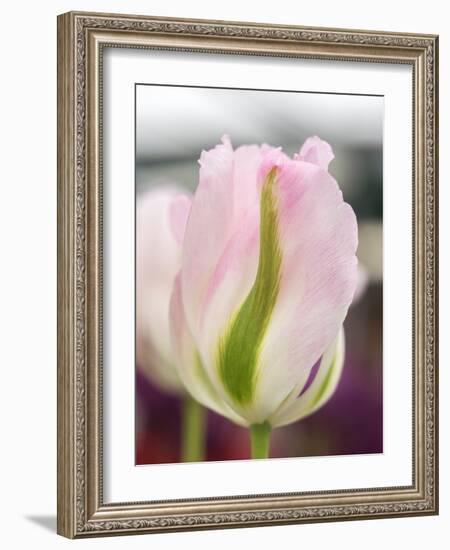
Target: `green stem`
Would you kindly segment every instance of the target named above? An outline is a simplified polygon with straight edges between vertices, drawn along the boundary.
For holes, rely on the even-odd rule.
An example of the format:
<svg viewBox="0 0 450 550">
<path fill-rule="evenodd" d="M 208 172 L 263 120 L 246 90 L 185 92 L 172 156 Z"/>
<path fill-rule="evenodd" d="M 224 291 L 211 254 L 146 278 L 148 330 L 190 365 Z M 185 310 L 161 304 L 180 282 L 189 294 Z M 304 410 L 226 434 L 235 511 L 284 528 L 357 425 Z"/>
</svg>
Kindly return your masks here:
<svg viewBox="0 0 450 550">
<path fill-rule="evenodd" d="M 198 462 L 204 460 L 205 442 L 205 431 L 206 417 L 204 408 L 199 403 L 189 396 L 186 396 L 183 404 L 182 417 L 181 452 L 183 462 Z"/>
<path fill-rule="evenodd" d="M 251 443 L 251 455 L 253 459 L 268 458 L 269 456 L 269 448 L 271 428 L 270 424 L 267 422 L 260 424 L 254 424 L 250 427 Z"/>
</svg>

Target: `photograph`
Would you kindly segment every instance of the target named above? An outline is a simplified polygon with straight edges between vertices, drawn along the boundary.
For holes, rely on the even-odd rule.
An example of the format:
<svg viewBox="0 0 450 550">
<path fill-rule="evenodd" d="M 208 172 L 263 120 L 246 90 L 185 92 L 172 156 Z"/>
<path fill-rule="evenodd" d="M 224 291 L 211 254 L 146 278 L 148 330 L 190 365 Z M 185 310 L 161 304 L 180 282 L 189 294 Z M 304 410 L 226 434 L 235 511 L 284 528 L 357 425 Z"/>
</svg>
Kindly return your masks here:
<svg viewBox="0 0 450 550">
<path fill-rule="evenodd" d="M 379 95 L 245 89 L 139 83 L 135 84 L 135 325 L 135 465 L 366 454 L 383 453 L 383 150 L 384 97 Z"/>
</svg>

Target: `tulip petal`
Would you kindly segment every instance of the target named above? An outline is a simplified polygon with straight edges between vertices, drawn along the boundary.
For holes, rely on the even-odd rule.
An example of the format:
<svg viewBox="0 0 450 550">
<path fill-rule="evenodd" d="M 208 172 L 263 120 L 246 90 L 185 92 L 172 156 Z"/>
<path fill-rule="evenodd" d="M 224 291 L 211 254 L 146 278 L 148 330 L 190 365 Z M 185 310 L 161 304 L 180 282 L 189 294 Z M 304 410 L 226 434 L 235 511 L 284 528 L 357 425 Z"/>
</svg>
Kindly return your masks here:
<svg viewBox="0 0 450 550">
<path fill-rule="evenodd" d="M 341 328 L 336 338 L 323 356 L 317 373 L 310 387 L 286 407 L 282 405 L 269 420 L 270 424 L 274 427 L 278 427 L 286 425 L 299 420 L 308 416 L 324 405 L 334 393 L 341 377 L 344 362 L 345 350 L 345 341 L 343 328 Z"/>
<path fill-rule="evenodd" d="M 192 201 L 191 197 L 181 193 L 175 196 L 170 205 L 169 213 L 170 219 L 170 223 L 173 235 L 177 243 L 181 246 L 183 241 L 187 221 Z"/>
<path fill-rule="evenodd" d="M 326 141 L 322 140 L 317 136 L 313 136 L 306 140 L 298 154 L 294 156 L 294 160 L 300 160 L 314 164 L 326 170 L 327 170 L 329 164 L 334 158 L 334 154 L 332 148 Z"/>
<path fill-rule="evenodd" d="M 200 330 L 207 301 L 212 295 L 210 282 L 222 257 L 236 232 L 240 227 L 249 212 L 257 203 L 257 176 L 261 155 L 260 148 L 256 146 L 243 146 L 234 151 L 228 138 L 224 137 L 221 144 L 201 155 L 199 181 L 186 229 L 183 251 L 182 276 L 183 296 L 187 321 L 193 333 L 197 334 Z M 221 280 L 216 277 L 216 284 Z"/>
<path fill-rule="evenodd" d="M 199 353 L 186 323 L 183 306 L 181 280 L 179 275 L 175 280 L 170 305 L 171 339 L 176 359 L 175 364 L 180 378 L 186 388 L 189 392 L 198 402 L 225 417 L 242 426 L 247 426 L 247 423 L 232 410 L 227 405 L 218 395 L 210 381 L 207 373 L 203 366 Z"/>
<path fill-rule="evenodd" d="M 191 200 L 188 196 L 180 194 L 177 188 L 168 186 L 150 191 L 138 198 L 136 219 L 136 357 L 138 366 L 145 372 L 150 379 L 165 390 L 178 391 L 182 388 L 173 364 L 174 360 L 170 339 L 169 315 L 168 314 L 173 282 L 181 264 L 181 249 L 173 228 L 177 225 L 177 231 L 182 231 Z"/>
<path fill-rule="evenodd" d="M 216 364 L 218 357 L 218 342 L 229 324 L 236 315 L 239 308 L 249 293 L 255 280 L 258 266 L 259 244 L 259 210 L 254 210 L 245 217 L 238 231 L 233 235 L 220 259 L 208 284 L 201 323 L 201 328 L 197 336 L 199 349 L 210 377 L 221 391 L 223 387 Z M 229 396 L 224 389 L 222 398 L 229 402 Z"/>
<path fill-rule="evenodd" d="M 355 254 L 357 243 L 357 233 L 356 218 L 350 206 L 343 202 L 342 195 L 335 181 L 327 172 L 312 164 L 299 161 L 293 161 L 279 168 L 278 183 L 279 221 L 280 241 L 283 259 L 279 294 L 262 347 L 257 375 L 254 421 L 261 422 L 271 415 L 297 385 L 298 381 L 306 377 L 312 367 L 327 349 L 344 320 L 354 292 L 357 276 L 357 262 Z"/>
</svg>

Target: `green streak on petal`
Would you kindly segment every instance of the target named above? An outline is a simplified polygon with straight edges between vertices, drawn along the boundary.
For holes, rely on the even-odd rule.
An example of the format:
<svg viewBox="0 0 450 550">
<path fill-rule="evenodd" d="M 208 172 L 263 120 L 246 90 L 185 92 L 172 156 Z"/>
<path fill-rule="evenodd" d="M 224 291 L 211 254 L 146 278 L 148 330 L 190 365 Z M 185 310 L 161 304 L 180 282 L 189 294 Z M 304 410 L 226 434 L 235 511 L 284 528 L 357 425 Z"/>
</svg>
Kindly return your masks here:
<svg viewBox="0 0 450 550">
<path fill-rule="evenodd" d="M 330 367 L 322 383 L 315 396 L 313 403 L 311 403 L 311 409 L 313 409 L 319 404 L 323 397 L 327 394 L 328 390 L 331 385 L 334 373 L 335 368 L 337 363 L 336 358 L 336 354 L 333 358 L 333 363 Z"/>
<path fill-rule="evenodd" d="M 254 394 L 258 359 L 262 342 L 270 321 L 271 316 L 279 293 L 282 256 L 278 232 L 277 202 L 273 190 L 276 180 L 276 167 L 268 173 L 261 192 L 260 219 L 260 248 L 258 269 L 255 281 L 251 290 L 219 343 L 218 354 L 219 372 L 223 383 L 229 394 L 237 403 L 244 405 L 250 403 Z"/>
<path fill-rule="evenodd" d="M 314 398 L 309 407 L 311 411 L 313 411 L 320 407 L 334 393 L 337 382 L 337 377 L 339 377 L 343 365 L 344 357 L 344 350 L 338 339 L 331 361 L 331 364 L 320 386 L 316 391 Z"/>
</svg>

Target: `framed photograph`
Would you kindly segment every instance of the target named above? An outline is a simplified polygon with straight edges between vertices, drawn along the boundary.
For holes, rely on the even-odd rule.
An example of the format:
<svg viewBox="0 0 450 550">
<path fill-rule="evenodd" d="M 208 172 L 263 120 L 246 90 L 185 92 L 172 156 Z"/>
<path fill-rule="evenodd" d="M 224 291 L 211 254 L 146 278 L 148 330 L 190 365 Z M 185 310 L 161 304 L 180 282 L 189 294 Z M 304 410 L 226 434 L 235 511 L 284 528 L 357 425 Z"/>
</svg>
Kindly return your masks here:
<svg viewBox="0 0 450 550">
<path fill-rule="evenodd" d="M 425 35 L 72 12 L 58 17 L 58 533 L 71 538 L 92 536 L 436 514 L 438 510 L 437 386 L 438 348 L 437 269 L 438 37 Z"/>
</svg>

